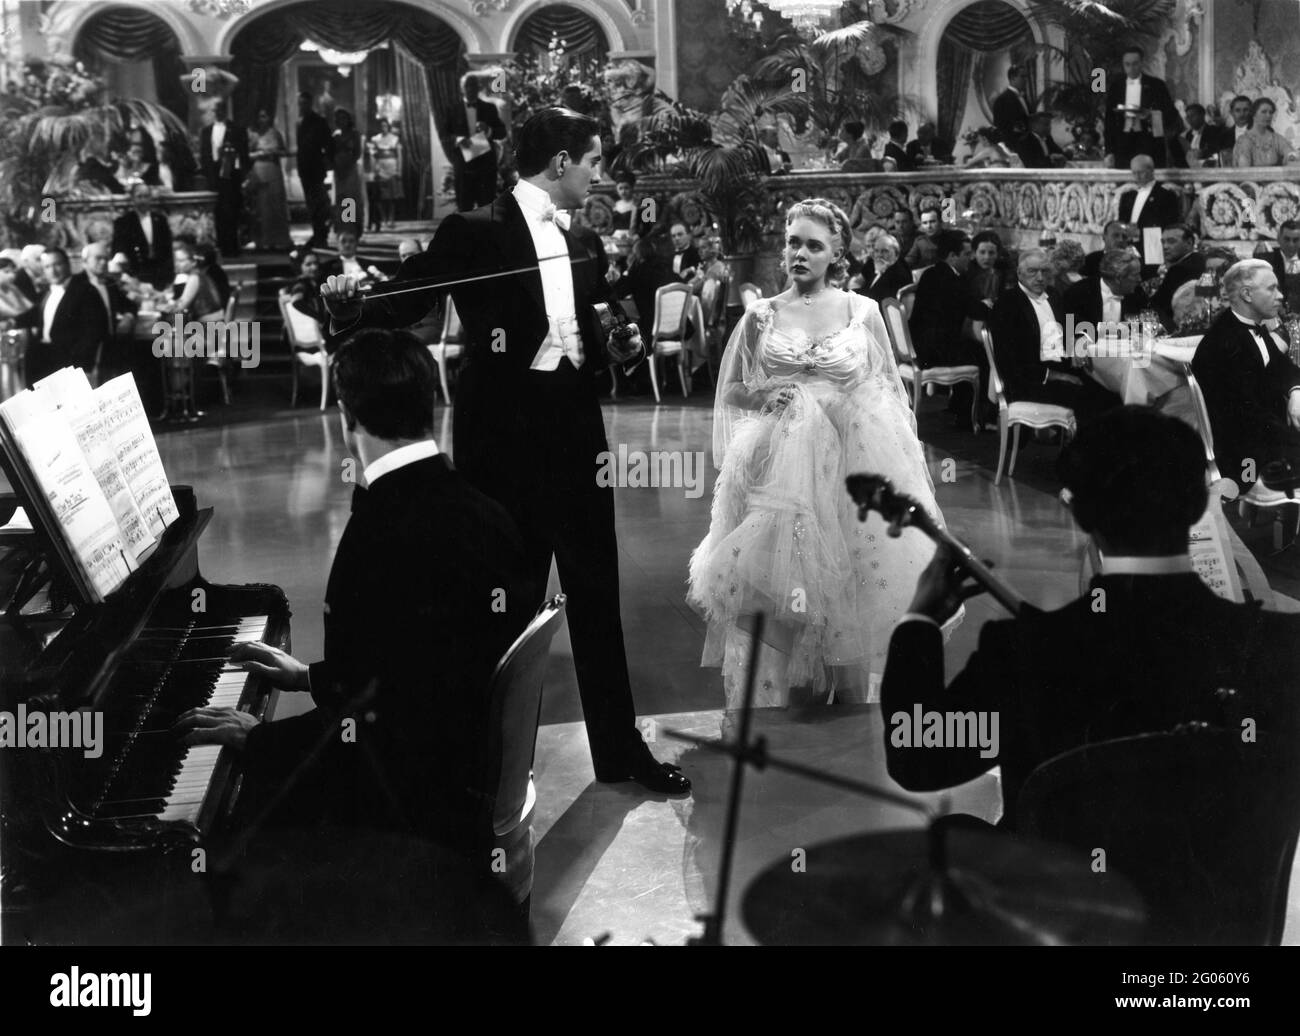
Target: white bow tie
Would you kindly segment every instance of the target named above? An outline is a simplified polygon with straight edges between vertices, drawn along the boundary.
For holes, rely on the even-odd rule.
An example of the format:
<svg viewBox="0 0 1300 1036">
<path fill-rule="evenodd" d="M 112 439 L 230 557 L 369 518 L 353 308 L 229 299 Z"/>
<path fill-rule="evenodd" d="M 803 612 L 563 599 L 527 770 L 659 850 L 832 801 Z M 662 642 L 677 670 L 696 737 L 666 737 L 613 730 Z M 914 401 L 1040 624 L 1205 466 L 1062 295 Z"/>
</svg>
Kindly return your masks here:
<svg viewBox="0 0 1300 1036">
<path fill-rule="evenodd" d="M 571 217 L 570 213 L 566 211 L 558 210 L 555 205 L 551 203 L 547 203 L 540 214 L 540 219 L 544 222 L 550 221 L 556 223 L 561 229 L 566 230 L 570 229 Z"/>
</svg>

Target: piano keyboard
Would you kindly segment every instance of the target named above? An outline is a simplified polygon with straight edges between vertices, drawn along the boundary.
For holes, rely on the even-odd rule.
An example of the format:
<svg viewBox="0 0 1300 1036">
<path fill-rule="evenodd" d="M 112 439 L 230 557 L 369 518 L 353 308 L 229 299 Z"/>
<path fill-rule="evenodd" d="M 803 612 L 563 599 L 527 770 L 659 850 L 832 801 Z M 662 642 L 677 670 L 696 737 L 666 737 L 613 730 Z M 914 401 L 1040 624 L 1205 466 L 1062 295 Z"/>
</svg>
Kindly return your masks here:
<svg viewBox="0 0 1300 1036">
<path fill-rule="evenodd" d="M 251 675 L 227 661 L 236 644 L 262 641 L 267 629 L 268 615 L 240 616 L 233 624 L 185 629 L 160 627 L 144 630 L 141 640 L 181 643 L 178 652 L 155 687 L 136 731 L 127 733 L 118 746 L 118 754 L 102 795 L 92 812 L 98 817 L 118 820 L 151 818 L 165 822 L 186 822 L 197 825 L 209 794 L 222 750 L 222 745 L 184 745 L 171 728 L 180 715 L 194 707 L 239 707 Z"/>
</svg>

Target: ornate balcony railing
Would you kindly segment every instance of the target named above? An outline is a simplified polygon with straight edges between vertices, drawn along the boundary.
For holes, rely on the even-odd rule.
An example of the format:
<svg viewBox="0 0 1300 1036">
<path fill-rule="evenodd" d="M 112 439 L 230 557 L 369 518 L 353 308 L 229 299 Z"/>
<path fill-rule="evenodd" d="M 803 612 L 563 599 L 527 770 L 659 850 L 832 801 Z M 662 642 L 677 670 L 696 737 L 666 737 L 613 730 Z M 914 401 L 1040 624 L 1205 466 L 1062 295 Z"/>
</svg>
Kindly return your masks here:
<svg viewBox="0 0 1300 1036">
<path fill-rule="evenodd" d="M 1087 249 L 1098 248 L 1104 223 L 1117 217 L 1120 194 L 1135 188 L 1127 171 L 1096 168 L 962 170 L 944 167 L 911 173 L 799 173 L 765 178 L 769 204 L 766 216 L 769 232 L 780 234 L 780 214 L 792 203 L 806 197 L 826 197 L 856 216 L 857 225 L 887 224 L 893 211 L 906 206 L 918 217 L 923 201 L 952 199 L 958 217 L 972 211 L 975 224 L 1001 232 L 1008 246 L 1022 246 L 1036 241 L 1044 227 L 1081 241 Z M 1247 256 L 1261 240 L 1275 241 L 1279 224 L 1288 219 L 1300 219 L 1300 166 L 1241 169 L 1179 169 L 1158 171 L 1156 180 L 1181 192 L 1185 218 L 1206 240 L 1232 247 Z M 638 197 L 652 197 L 675 218 L 683 219 L 695 232 L 706 233 L 711 222 L 690 181 L 646 176 L 637 181 Z M 613 192 L 602 187 L 589 201 L 585 218 L 599 230 L 609 226 Z"/>
<path fill-rule="evenodd" d="M 111 239 L 114 219 L 131 210 L 130 196 L 102 194 L 56 199 L 55 214 L 59 227 L 59 243 L 68 248 L 78 248 L 90 241 Z M 157 194 L 150 207 L 166 214 L 173 236 L 185 234 L 200 242 L 215 242 L 213 215 L 217 195 L 209 190 Z"/>
</svg>

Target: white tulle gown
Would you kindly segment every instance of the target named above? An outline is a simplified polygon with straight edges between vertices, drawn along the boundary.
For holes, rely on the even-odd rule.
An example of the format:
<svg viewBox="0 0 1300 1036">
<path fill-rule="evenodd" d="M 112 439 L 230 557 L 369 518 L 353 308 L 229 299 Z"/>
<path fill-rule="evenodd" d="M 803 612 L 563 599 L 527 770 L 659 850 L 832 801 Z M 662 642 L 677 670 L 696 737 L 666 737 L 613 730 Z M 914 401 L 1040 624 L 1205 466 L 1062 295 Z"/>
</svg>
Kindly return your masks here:
<svg viewBox="0 0 1300 1036">
<path fill-rule="evenodd" d="M 702 665 L 722 667 L 727 709 L 742 706 L 753 613 L 764 611 L 766 624 L 754 699 L 757 706 L 789 705 L 792 687 L 839 701 L 876 701 L 891 630 L 910 602 L 920 573 L 936 549 L 927 535 L 909 527 L 892 539 L 881 516 L 872 511 L 862 523 L 844 485 L 846 474 L 862 472 L 884 475 L 942 521 L 920 441 L 877 302 L 851 293 L 845 296 L 846 326 L 818 340 L 781 326 L 781 307 L 766 299 L 752 303 L 734 331 L 723 358 L 715 404 L 714 459 L 718 468 L 709 533 L 691 557 L 688 601 L 709 620 Z M 759 412 L 771 390 L 793 385 L 795 397 L 781 412 Z"/>
</svg>

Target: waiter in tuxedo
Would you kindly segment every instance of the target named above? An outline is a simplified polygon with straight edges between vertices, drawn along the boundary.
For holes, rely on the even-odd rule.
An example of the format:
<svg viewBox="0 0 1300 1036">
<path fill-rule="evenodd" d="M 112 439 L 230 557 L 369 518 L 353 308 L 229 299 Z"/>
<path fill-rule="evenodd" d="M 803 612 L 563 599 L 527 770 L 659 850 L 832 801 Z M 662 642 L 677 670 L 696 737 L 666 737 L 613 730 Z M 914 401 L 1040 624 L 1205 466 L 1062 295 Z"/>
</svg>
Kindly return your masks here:
<svg viewBox="0 0 1300 1036">
<path fill-rule="evenodd" d="M 498 162 L 496 147 L 490 145 L 485 152 L 467 160 L 460 149 L 469 146 L 471 137 L 482 133 L 491 142 L 503 139 L 507 134 L 496 105 L 480 97 L 480 84 L 474 73 L 467 73 L 461 80 L 462 102 L 451 110 L 447 129 L 453 140 L 450 150 L 453 164 L 457 211 L 466 211 L 491 203 L 497 192 Z"/>
<path fill-rule="evenodd" d="M 328 243 L 331 210 L 330 195 L 324 184 L 327 171 L 332 168 L 334 153 L 334 141 L 331 128 L 326 119 L 315 111 L 311 94 L 305 90 L 298 95 L 299 121 L 297 125 L 297 151 L 296 164 L 312 226 L 312 234 L 303 247 L 307 249 L 323 247 Z"/>
<path fill-rule="evenodd" d="M 958 557 L 942 545 L 921 576 L 910 609 L 893 632 L 882 687 L 882 714 L 913 711 L 997 713 L 1000 728 L 998 752 L 984 758 L 979 748 L 896 745 L 886 724 L 885 749 L 890 775 L 908 790 L 927 791 L 955 786 L 1000 765 L 1004 808 L 999 827 L 1016 829 L 1018 796 L 1027 777 L 1040 763 L 1082 745 L 1199 722 L 1241 728 L 1224 707 L 1220 688 L 1234 688 L 1240 714 L 1256 718 L 1261 743 L 1296 736 L 1295 682 L 1300 654 L 1300 616 L 1278 614 L 1218 597 L 1193 570 L 1188 553 L 1189 531 L 1207 507 L 1205 456 L 1199 436 L 1184 422 L 1143 407 L 1125 406 L 1109 412 L 1082 428 L 1062 453 L 1057 466 L 1075 522 L 1098 545 L 1103 564 L 1088 593 L 1049 613 L 1028 606 L 1017 618 L 987 622 L 964 669 L 950 682 L 945 681 L 941 625 L 970 593 Z"/>
<path fill-rule="evenodd" d="M 1247 259 L 1232 265 L 1223 278 L 1223 293 L 1230 306 L 1218 317 L 1198 345 L 1191 366 L 1204 394 L 1220 472 L 1251 493 L 1251 499 L 1283 497 L 1279 492 L 1267 489 L 1257 481 L 1268 461 L 1287 458 L 1300 462 L 1300 369 L 1289 354 L 1290 343 L 1283 329 L 1271 330 L 1264 325 L 1276 317 L 1283 297 L 1272 266 L 1262 259 Z"/>
<path fill-rule="evenodd" d="M 1105 150 L 1112 159 L 1113 168 L 1123 168 L 1138 154 L 1150 155 L 1156 167 L 1164 168 L 1171 164 L 1167 143 L 1174 140 L 1182 128 L 1182 122 L 1165 82 L 1142 71 L 1145 53 L 1140 46 L 1127 47 L 1122 56 L 1124 75 L 1112 81 L 1106 93 L 1105 124 Z M 1159 127 L 1154 116 L 1157 112 L 1160 116 Z"/>
<path fill-rule="evenodd" d="M 994 125 L 1005 142 L 1014 147 L 1022 135 L 1029 131 L 1030 109 L 1025 94 L 1027 79 L 1024 67 L 1013 63 L 1007 69 L 1008 87 L 994 99 L 993 112 Z"/>
<path fill-rule="evenodd" d="M 535 113 L 519 130 L 515 149 L 521 181 L 490 205 L 444 219 L 427 251 L 403 264 L 396 279 L 484 277 L 450 289 L 468 339 L 454 416 L 455 454 L 468 481 L 504 505 L 521 530 L 539 604 L 553 556 L 566 594 L 575 665 L 597 780 L 633 780 L 660 794 L 685 794 L 691 784 L 676 768 L 656 762 L 636 727 L 619 604 L 617 547 L 612 487 L 597 484 L 598 457 L 608 449 L 595 374 L 609 363 L 636 360 L 644 347 L 637 332 L 625 345 L 603 337 L 592 306 L 610 298 L 604 247 L 593 231 L 568 228 L 565 212 L 581 208 L 598 174 L 602 151 L 597 121 L 567 109 L 552 106 Z M 439 301 L 436 288 L 359 302 L 353 278 L 332 277 L 321 291 L 337 331 L 354 326 L 408 326 L 425 316 Z"/>
<path fill-rule="evenodd" d="M 220 252 L 227 258 L 239 256 L 239 226 L 242 209 L 242 183 L 250 167 L 247 129 L 228 120 L 226 100 L 218 99 L 212 104 L 213 121 L 200 131 L 200 168 L 210 188 L 218 194 L 214 218 Z"/>
<path fill-rule="evenodd" d="M 31 327 L 35 333 L 24 360 L 24 374 L 29 385 L 67 365 L 78 366 L 89 374 L 97 365 L 100 350 L 107 333 L 109 316 L 100 297 L 87 281 L 72 279 L 68 256 L 64 250 L 52 246 L 42 253 L 42 276 L 47 286 L 36 305 L 19 318 L 19 326 Z"/>
<path fill-rule="evenodd" d="M 1051 136 L 1052 113 L 1041 111 L 1033 114 L 1030 119 L 1029 128 L 1017 142 L 1014 147 L 1026 168 L 1051 168 L 1064 165 L 1066 160 L 1064 152 Z"/>
<path fill-rule="evenodd" d="M 131 192 L 132 210 L 116 218 L 113 225 L 112 252 L 126 254 L 132 271 L 141 279 L 159 288 L 170 283 L 174 277 L 173 238 L 166 215 L 152 208 L 153 194 L 147 185 L 135 184 Z"/>
<path fill-rule="evenodd" d="M 1143 254 L 1143 278 L 1154 277 L 1160 264 L 1147 261 L 1140 232 L 1147 228 L 1160 229 L 1179 221 L 1181 208 L 1178 196 L 1174 191 L 1154 182 L 1155 165 L 1149 155 L 1137 155 L 1131 160 L 1130 167 L 1136 189 L 1121 194 L 1119 201 L 1119 220 L 1139 227 L 1138 245 Z"/>
<path fill-rule="evenodd" d="M 104 307 L 107 319 L 99 361 L 94 371 L 86 371 L 93 384 L 99 384 L 117 374 L 130 369 L 130 337 L 138 304 L 132 302 L 108 275 L 110 252 L 108 244 L 100 240 L 86 245 L 82 252 L 83 270 L 71 278 L 72 282 L 84 283 L 99 297 Z"/>
</svg>

